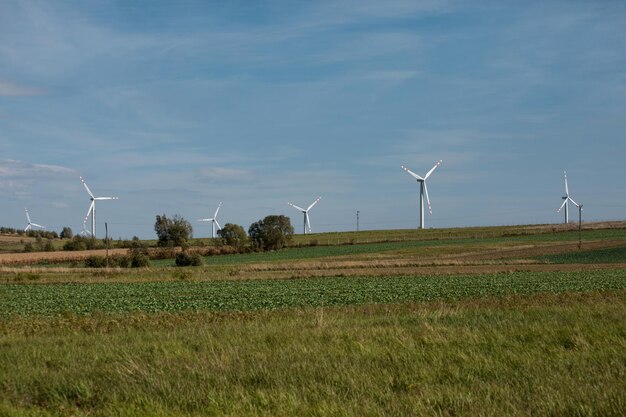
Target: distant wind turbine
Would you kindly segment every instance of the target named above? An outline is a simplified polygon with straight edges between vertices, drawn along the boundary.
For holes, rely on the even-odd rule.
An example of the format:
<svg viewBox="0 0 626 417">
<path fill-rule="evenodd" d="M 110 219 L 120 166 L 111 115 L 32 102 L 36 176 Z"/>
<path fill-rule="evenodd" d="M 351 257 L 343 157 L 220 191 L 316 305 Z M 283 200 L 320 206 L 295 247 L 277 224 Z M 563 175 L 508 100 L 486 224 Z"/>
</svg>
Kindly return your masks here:
<svg viewBox="0 0 626 417">
<path fill-rule="evenodd" d="M 91 202 L 83 223 L 83 230 L 87 230 L 84 228 L 91 213 L 91 237 L 96 237 L 96 211 L 95 202 L 101 200 L 117 200 L 119 197 L 95 197 L 89 188 L 84 180 L 81 175 L 80 179 L 84 186 L 90 198 Z"/>
<path fill-rule="evenodd" d="M 306 209 L 305 209 L 288 202 L 288 206 L 289 205 L 302 212 L 304 216 L 304 220 L 303 231 L 304 234 L 307 234 L 307 226 L 309 230 L 310 233 L 311 231 L 310 221 L 308 213 L 312 208 L 314 206 L 320 201 L 321 197 L 319 197 Z"/>
<path fill-rule="evenodd" d="M 217 216 L 221 206 L 222 202 L 220 202 L 214 214 L 213 218 L 202 219 L 198 219 L 198 221 L 203 222 L 211 222 L 212 224 L 212 238 L 215 238 L 216 230 L 216 224 L 218 230 L 221 230 L 221 227 L 217 221 Z"/>
<path fill-rule="evenodd" d="M 564 224 L 568 224 L 569 222 L 569 217 L 568 202 L 572 202 L 576 207 L 581 208 L 581 206 L 572 199 L 569 194 L 568 184 L 566 172 L 564 171 L 565 190 L 565 194 L 562 198 L 564 201 L 560 208 L 556 212 L 560 212 L 561 209 L 565 208 L 564 212 L 565 218 Z"/>
<path fill-rule="evenodd" d="M 426 182 L 430 175 L 434 172 L 436 168 L 442 164 L 442 160 L 439 160 L 431 170 L 427 172 L 425 176 L 423 177 L 413 172 L 401 164 L 401 168 L 410 175 L 415 178 L 420 185 L 420 193 L 419 197 L 420 203 L 420 222 L 419 229 L 424 229 L 424 194 L 426 197 L 426 199 L 428 206 L 429 211 L 432 215 L 432 211 L 427 189 Z"/>
<path fill-rule="evenodd" d="M 25 210 L 25 212 L 28 223 L 24 230 L 25 231 L 33 230 L 32 229 L 33 227 L 37 227 L 43 229 L 46 227 L 32 222 L 28 211 L 26 207 Z"/>
</svg>

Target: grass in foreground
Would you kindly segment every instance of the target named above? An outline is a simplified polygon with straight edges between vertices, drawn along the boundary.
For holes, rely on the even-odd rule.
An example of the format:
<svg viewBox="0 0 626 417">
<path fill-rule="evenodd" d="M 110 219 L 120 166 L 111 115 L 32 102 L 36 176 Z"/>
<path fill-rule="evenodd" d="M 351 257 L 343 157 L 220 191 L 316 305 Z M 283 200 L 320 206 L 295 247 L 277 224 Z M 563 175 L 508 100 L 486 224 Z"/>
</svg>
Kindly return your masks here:
<svg viewBox="0 0 626 417">
<path fill-rule="evenodd" d="M 247 313 L 201 313 L 106 315 L 0 320 L 0 415 L 13 416 L 165 416 L 285 416 L 304 415 L 373 416 L 384 415 L 495 416 L 623 416 L 626 408 L 626 290 L 597 293 L 547 294 L 419 305 L 368 306 Z"/>
<path fill-rule="evenodd" d="M 215 311 L 244 311 L 314 306 L 337 306 L 376 303 L 400 303 L 498 296 L 514 294 L 553 293 L 569 291 L 588 291 L 626 288 L 626 269 L 575 272 L 521 272 L 474 275 L 347 277 L 333 277 L 280 280 L 264 280 L 126 283 L 94 284 L 0 284 L 0 317 L 72 314 L 144 312 Z"/>
</svg>

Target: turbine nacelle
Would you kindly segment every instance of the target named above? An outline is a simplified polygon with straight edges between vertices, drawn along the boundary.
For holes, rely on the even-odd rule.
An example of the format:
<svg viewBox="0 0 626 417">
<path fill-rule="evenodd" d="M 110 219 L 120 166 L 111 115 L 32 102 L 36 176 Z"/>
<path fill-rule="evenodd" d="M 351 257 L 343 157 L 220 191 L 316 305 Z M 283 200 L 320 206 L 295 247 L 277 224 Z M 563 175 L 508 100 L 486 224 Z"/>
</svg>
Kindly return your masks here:
<svg viewBox="0 0 626 417">
<path fill-rule="evenodd" d="M 321 199 L 319 196 L 316 200 L 305 209 L 294 204 L 290 202 L 286 203 L 289 205 L 298 210 L 302 212 L 304 216 L 304 224 L 303 228 L 304 234 L 306 234 L 306 230 L 308 226 L 309 232 L 311 232 L 310 219 L 308 213 Z"/>
<path fill-rule="evenodd" d="M 427 187 L 426 181 L 438 167 L 442 164 L 443 160 L 439 160 L 423 177 L 417 174 L 409 169 L 403 165 L 401 165 L 401 168 L 410 175 L 420 184 L 420 228 L 424 229 L 424 218 L 423 211 L 424 195 L 426 196 L 426 200 L 428 205 L 428 209 L 431 215 L 432 214 L 432 210 Z"/>
<path fill-rule="evenodd" d="M 582 210 L 582 205 L 580 205 L 570 197 L 568 184 L 566 171 L 564 171 L 565 196 L 562 197 L 563 203 L 557 210 L 557 214 L 558 213 L 564 208 L 565 208 L 565 213 L 564 211 L 565 219 L 565 224 L 569 223 L 568 208 L 568 203 L 570 202 L 580 209 Z"/>
<path fill-rule="evenodd" d="M 24 230 L 25 231 L 33 230 L 32 229 L 33 227 L 37 227 L 43 229 L 46 227 L 32 222 L 28 211 L 26 207 L 25 209 L 25 212 L 27 220 L 27 225 Z"/>
<path fill-rule="evenodd" d="M 83 232 L 89 233 L 93 237 L 95 237 L 96 233 L 95 205 L 95 201 L 110 200 L 118 200 L 118 197 L 96 197 L 92 192 L 86 183 L 82 176 L 79 177 L 83 185 L 89 196 L 91 204 L 90 204 L 86 215 L 83 224 Z M 92 219 L 92 223 L 91 232 L 86 231 L 86 226 L 88 219 L 91 214 Z"/>
<path fill-rule="evenodd" d="M 213 218 L 199 219 L 196 221 L 205 222 L 212 222 L 212 239 L 213 237 L 214 239 L 216 230 L 215 226 L 217 226 L 217 230 L 221 230 L 222 229 L 218 222 L 217 221 L 217 216 L 219 211 L 222 204 L 222 202 L 220 202 L 214 214 Z"/>
</svg>

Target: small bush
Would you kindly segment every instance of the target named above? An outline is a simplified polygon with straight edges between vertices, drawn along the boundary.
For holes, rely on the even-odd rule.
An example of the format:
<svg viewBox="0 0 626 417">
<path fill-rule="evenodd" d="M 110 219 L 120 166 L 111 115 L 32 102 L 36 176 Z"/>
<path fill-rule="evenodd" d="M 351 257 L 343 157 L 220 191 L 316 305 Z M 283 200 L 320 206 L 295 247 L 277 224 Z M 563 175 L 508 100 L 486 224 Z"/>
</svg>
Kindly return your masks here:
<svg viewBox="0 0 626 417">
<path fill-rule="evenodd" d="M 154 250 L 149 252 L 149 255 L 150 259 L 154 260 L 169 259 L 174 259 L 177 255 L 177 250 L 174 248 L 162 248 L 160 249 Z"/>
<path fill-rule="evenodd" d="M 90 268 L 104 268 L 106 265 L 106 261 L 105 257 L 96 255 L 92 255 L 88 257 L 87 257 L 84 262 L 85 267 Z"/>
<path fill-rule="evenodd" d="M 28 253 L 36 251 L 35 250 L 35 248 L 33 244 L 29 242 L 25 244 L 24 247 L 23 251 Z"/>
<path fill-rule="evenodd" d="M 149 267 L 150 265 L 150 260 L 148 256 L 144 253 L 140 251 L 131 251 L 130 256 L 130 266 L 133 268 Z"/>
<path fill-rule="evenodd" d="M 176 266 L 199 266 L 203 264 L 202 256 L 198 253 L 191 253 L 187 251 L 177 253 L 175 261 Z"/>
<path fill-rule="evenodd" d="M 113 255 L 108 258 L 108 267 L 121 268 L 127 268 L 130 266 L 131 262 L 130 258 L 125 255 Z M 107 267 L 107 258 L 104 256 L 92 255 L 84 260 L 85 267 L 92 268 L 103 268 Z"/>
</svg>

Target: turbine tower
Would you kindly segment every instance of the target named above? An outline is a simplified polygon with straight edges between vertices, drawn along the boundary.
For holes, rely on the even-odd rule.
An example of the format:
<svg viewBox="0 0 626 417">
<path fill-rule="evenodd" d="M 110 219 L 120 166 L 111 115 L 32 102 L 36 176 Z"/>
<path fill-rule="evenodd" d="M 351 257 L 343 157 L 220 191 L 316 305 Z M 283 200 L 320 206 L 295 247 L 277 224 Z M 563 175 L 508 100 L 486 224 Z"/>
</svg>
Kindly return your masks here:
<svg viewBox="0 0 626 417">
<path fill-rule="evenodd" d="M 420 185 L 420 192 L 419 196 L 420 204 L 420 216 L 419 214 L 420 222 L 419 229 L 424 229 L 424 194 L 426 197 L 426 199 L 428 206 L 429 211 L 432 215 L 432 211 L 427 189 L 426 181 L 436 168 L 442 164 L 442 160 L 439 160 L 431 170 L 427 172 L 424 177 L 416 174 L 401 164 L 401 168 L 410 175 L 415 178 Z"/>
<path fill-rule="evenodd" d="M 81 175 L 80 179 L 84 186 L 90 198 L 91 202 L 84 220 L 83 224 L 83 228 L 85 231 L 85 226 L 91 213 L 91 237 L 96 238 L 96 211 L 95 202 L 101 200 L 117 200 L 119 197 L 95 197 L 89 188 L 84 180 Z"/>
<path fill-rule="evenodd" d="M 33 230 L 32 229 L 33 227 L 37 227 L 43 229 L 46 227 L 32 222 L 28 212 L 27 208 L 25 208 L 25 212 L 28 223 L 24 230 L 25 231 Z"/>
<path fill-rule="evenodd" d="M 304 216 L 304 220 L 303 231 L 304 234 L 307 234 L 307 225 L 310 233 L 311 229 L 308 211 L 320 201 L 321 197 L 319 197 L 306 209 L 305 209 L 288 202 L 288 206 L 289 205 L 302 212 Z"/>
<path fill-rule="evenodd" d="M 198 219 L 198 221 L 203 222 L 212 222 L 212 238 L 215 238 L 216 230 L 216 224 L 218 230 L 221 230 L 221 227 L 217 221 L 217 216 L 221 206 L 222 202 L 220 202 L 214 214 L 213 218 L 202 219 Z"/>
<path fill-rule="evenodd" d="M 571 201 L 575 206 L 580 208 L 581 206 L 578 204 L 570 197 L 569 192 L 566 172 L 564 170 L 565 192 L 565 196 L 561 197 L 564 201 L 560 208 L 556 212 L 560 212 L 561 209 L 565 208 L 564 212 L 565 218 L 564 224 L 568 224 L 569 222 L 569 217 L 568 202 Z"/>
</svg>

